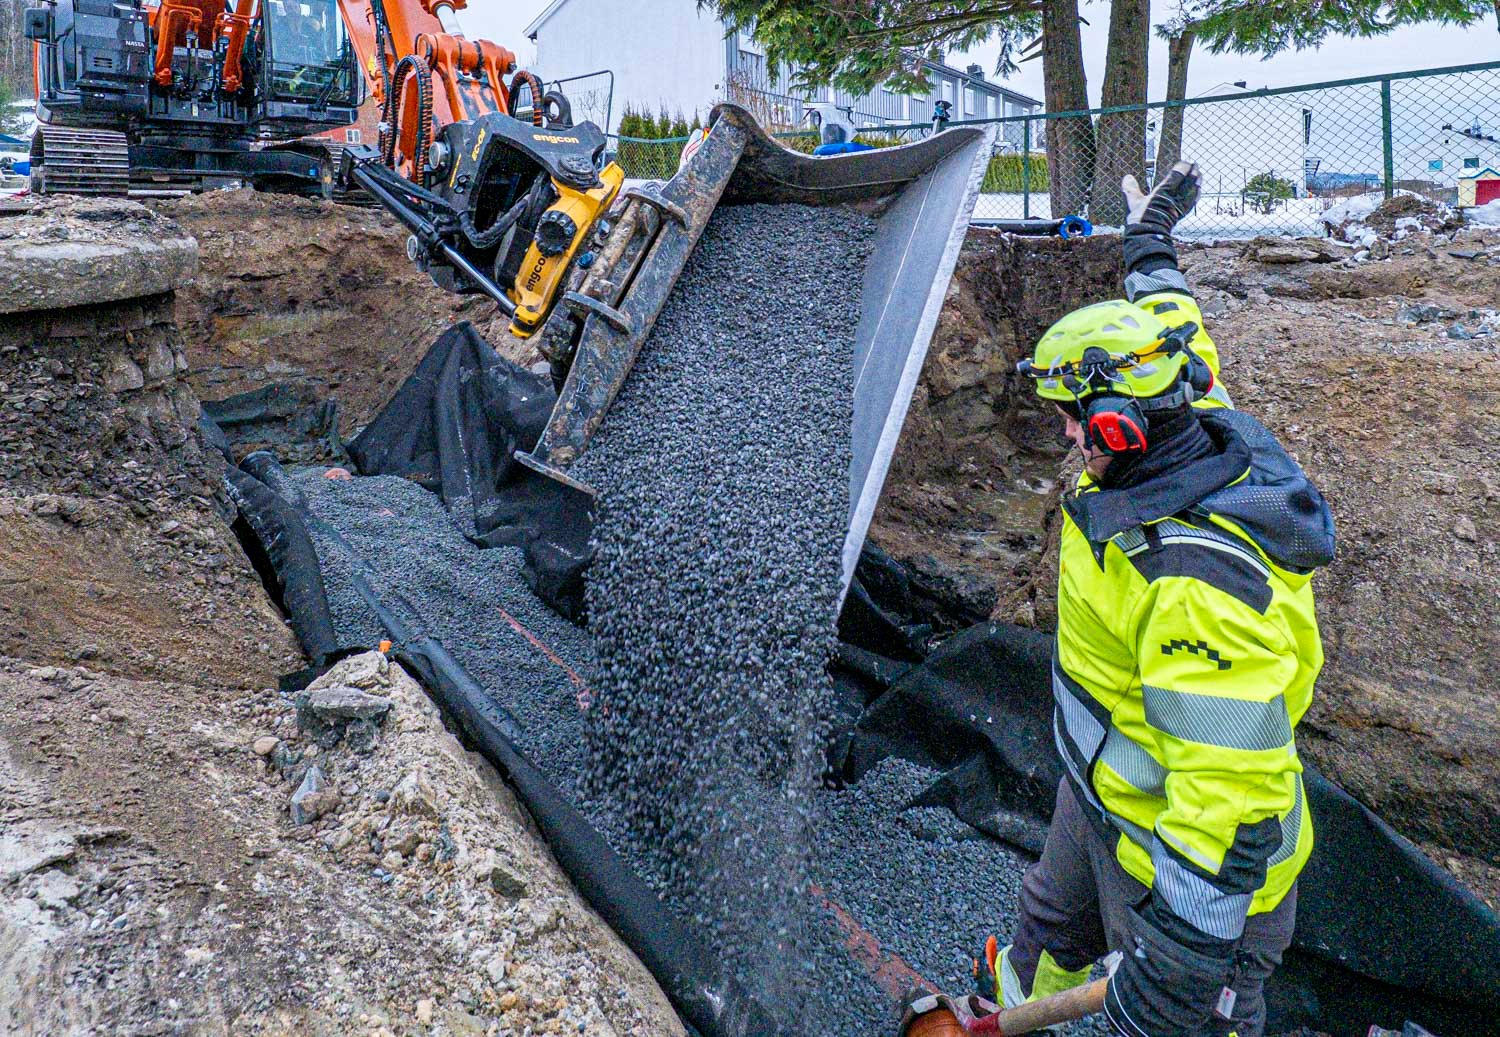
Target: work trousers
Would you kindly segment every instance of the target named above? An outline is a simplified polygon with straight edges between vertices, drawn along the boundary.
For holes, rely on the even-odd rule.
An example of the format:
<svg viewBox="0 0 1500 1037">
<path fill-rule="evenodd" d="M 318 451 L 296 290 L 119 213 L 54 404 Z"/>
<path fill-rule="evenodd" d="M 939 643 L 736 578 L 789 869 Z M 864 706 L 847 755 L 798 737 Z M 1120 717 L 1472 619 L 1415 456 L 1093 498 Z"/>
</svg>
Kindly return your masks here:
<svg viewBox="0 0 1500 1037">
<path fill-rule="evenodd" d="M 1052 821 L 1041 858 L 1026 871 L 1021 888 L 1019 921 L 1008 958 L 1027 993 L 1031 990 L 1041 952 L 1045 949 L 1064 970 L 1077 971 L 1114 950 L 1130 953 L 1129 910 L 1142 908 L 1151 890 L 1124 871 L 1116 859 L 1113 846 L 1085 814 L 1068 777 L 1059 786 Z M 1264 982 L 1279 964 L 1292 939 L 1296 908 L 1296 886 L 1273 911 L 1249 916 L 1234 967 L 1226 982 L 1235 995 L 1231 1021 L 1214 1018 L 1202 1032 L 1206 1035 L 1235 1034 L 1239 1037 L 1262 1037 L 1265 1026 Z"/>
</svg>

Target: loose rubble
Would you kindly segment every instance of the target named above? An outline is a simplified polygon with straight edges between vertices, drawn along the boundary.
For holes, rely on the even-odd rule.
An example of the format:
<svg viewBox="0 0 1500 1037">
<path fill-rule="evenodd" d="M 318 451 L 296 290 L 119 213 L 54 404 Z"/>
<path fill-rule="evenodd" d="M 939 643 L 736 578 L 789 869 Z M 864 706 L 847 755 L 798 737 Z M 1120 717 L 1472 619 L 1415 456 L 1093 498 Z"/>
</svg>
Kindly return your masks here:
<svg viewBox="0 0 1500 1037">
<path fill-rule="evenodd" d="M 653 1037 L 683 1032 L 653 980 L 574 893 L 499 777 L 446 733 L 432 703 L 405 673 L 374 652 L 340 662 L 332 685 L 378 682 L 391 704 L 371 750 L 323 749 L 298 731 L 294 698 L 263 689 L 225 700 L 192 686 L 126 681 L 84 668 L 32 667 L 0 659 L 0 872 L 0 1030 L 53 1035 L 157 1032 L 480 1037 L 529 1033 Z M 161 781 L 143 744 L 157 745 L 173 759 L 173 780 Z M 290 808 L 306 788 L 322 805 L 301 819 Z"/>
</svg>

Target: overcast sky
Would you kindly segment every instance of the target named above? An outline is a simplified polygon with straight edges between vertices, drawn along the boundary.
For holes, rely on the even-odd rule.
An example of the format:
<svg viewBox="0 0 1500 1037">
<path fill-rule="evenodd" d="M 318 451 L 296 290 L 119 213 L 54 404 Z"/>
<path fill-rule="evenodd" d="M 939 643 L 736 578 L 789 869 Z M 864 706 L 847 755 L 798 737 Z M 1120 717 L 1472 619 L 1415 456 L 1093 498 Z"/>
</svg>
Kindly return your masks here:
<svg viewBox="0 0 1500 1037">
<path fill-rule="evenodd" d="M 1199 49 L 1192 58 L 1189 91 L 1190 96 L 1223 84 L 1245 79 L 1251 88 L 1290 85 L 1380 73 L 1488 61 L 1500 57 L 1500 38 L 1493 17 L 1468 30 L 1429 25 L 1403 30 L 1377 40 L 1332 39 L 1317 51 L 1288 52 L 1264 61 L 1252 57 L 1216 56 Z M 548 0 L 522 0 L 500 3 L 489 0 L 476 0 L 460 15 L 469 35 L 489 39 L 516 51 L 523 62 L 534 59 L 534 48 L 523 35 L 524 27 L 547 6 Z M 1091 101 L 1097 105 L 1104 64 L 1109 4 L 1085 2 L 1081 14 L 1091 22 L 1082 29 Z M 1150 99 L 1157 100 L 1165 93 L 1166 43 L 1152 37 Z M 1041 61 L 1037 60 L 1023 64 L 1021 73 L 1007 81 L 1013 88 L 1040 99 L 1042 95 Z M 989 76 L 996 62 L 994 46 L 949 55 L 948 63 L 962 67 L 972 61 L 981 64 Z M 692 9 L 696 0 L 638 0 L 630 6 L 632 17 L 641 17 L 648 10 L 675 5 Z M 1152 3 L 1154 19 L 1164 18 L 1176 4 Z M 625 0 L 604 0 L 623 5 Z"/>
</svg>

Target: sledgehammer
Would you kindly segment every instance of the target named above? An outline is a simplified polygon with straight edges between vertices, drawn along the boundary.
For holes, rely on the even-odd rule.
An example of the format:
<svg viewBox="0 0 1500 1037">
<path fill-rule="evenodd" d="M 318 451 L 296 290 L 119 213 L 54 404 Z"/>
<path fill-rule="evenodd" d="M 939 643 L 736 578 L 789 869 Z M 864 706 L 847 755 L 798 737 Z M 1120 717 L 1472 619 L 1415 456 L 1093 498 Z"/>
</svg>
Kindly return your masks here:
<svg viewBox="0 0 1500 1037">
<path fill-rule="evenodd" d="M 1033 1032 L 1053 1025 L 1074 1021 L 1102 1011 L 1109 980 L 1101 979 L 1045 998 L 1005 1010 L 975 995 L 955 998 L 940 994 L 927 994 L 909 1003 L 898 1032 L 898 1037 L 960 1037 L 967 1034 L 993 1034 L 1006 1037 Z"/>
</svg>

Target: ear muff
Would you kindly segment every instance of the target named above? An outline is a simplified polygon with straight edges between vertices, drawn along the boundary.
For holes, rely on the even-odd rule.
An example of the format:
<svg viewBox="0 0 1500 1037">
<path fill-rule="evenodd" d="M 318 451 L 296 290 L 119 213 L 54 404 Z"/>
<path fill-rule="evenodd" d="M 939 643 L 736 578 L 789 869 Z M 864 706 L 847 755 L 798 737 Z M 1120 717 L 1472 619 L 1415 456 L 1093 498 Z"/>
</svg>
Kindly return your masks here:
<svg viewBox="0 0 1500 1037">
<path fill-rule="evenodd" d="M 1088 401 L 1085 425 L 1087 444 L 1091 449 L 1101 449 L 1112 455 L 1121 455 L 1146 451 L 1148 443 L 1149 422 L 1142 407 L 1135 399 L 1110 394 L 1096 396 Z"/>
</svg>

